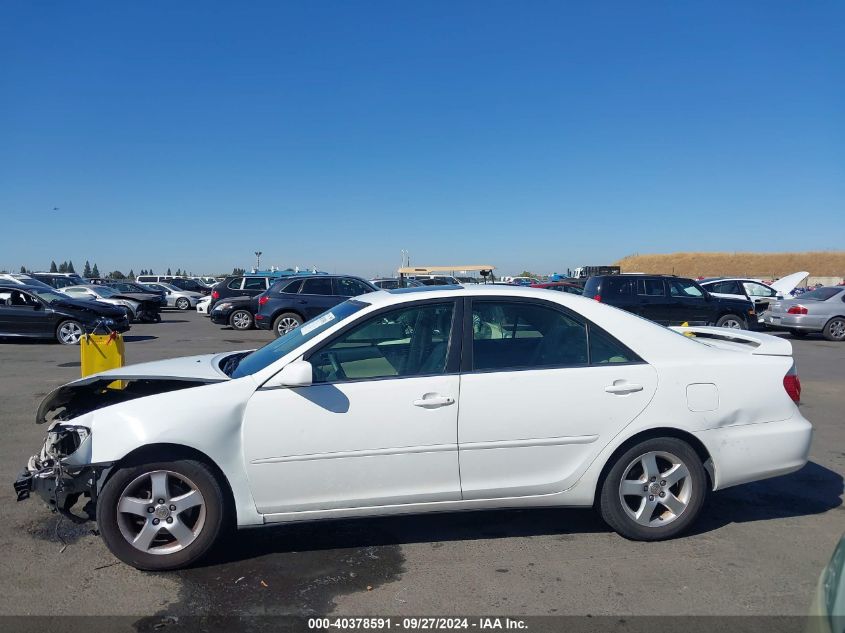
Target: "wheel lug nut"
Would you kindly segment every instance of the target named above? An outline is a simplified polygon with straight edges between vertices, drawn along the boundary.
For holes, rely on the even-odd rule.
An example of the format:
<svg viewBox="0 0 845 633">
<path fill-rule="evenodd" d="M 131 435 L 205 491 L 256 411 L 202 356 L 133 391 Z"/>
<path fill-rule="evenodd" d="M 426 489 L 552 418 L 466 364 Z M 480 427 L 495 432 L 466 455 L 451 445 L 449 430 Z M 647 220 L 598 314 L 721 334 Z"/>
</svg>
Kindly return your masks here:
<svg viewBox="0 0 845 633">
<path fill-rule="evenodd" d="M 155 525 L 157 525 L 161 522 L 160 521 L 158 518 L 154 518 L 152 522 L 154 526 Z"/>
<path fill-rule="evenodd" d="M 176 506 L 172 504 L 169 507 L 169 508 L 171 511 L 175 511 L 176 510 Z"/>
<path fill-rule="evenodd" d="M 173 523 L 173 519 L 172 517 L 168 517 L 166 520 L 166 521 L 168 524 L 172 524 Z"/>
<path fill-rule="evenodd" d="M 653 495 L 649 495 L 649 501 L 653 501 L 654 500 L 654 496 Z"/>
<path fill-rule="evenodd" d="M 147 512 L 149 513 L 153 513 L 155 510 L 155 508 L 151 506 L 147 508 Z"/>
<path fill-rule="evenodd" d="M 165 503 L 164 502 L 164 499 L 160 499 L 162 498 L 158 499 L 158 503 L 161 504 Z"/>
<path fill-rule="evenodd" d="M 648 491 L 648 486 L 643 486 L 643 491 L 646 492 Z M 152 511 L 151 509 L 150 511 Z"/>
<path fill-rule="evenodd" d="M 664 496 L 665 498 L 665 492 L 660 491 L 662 492 L 659 493 L 659 497 L 663 498 Z"/>
<path fill-rule="evenodd" d="M 665 486 L 666 485 L 666 481 L 665 480 L 661 480 L 660 483 L 661 486 Z"/>
<path fill-rule="evenodd" d="M 656 477 L 654 476 L 653 475 L 650 479 L 651 483 L 652 482 L 656 481 Z"/>
</svg>

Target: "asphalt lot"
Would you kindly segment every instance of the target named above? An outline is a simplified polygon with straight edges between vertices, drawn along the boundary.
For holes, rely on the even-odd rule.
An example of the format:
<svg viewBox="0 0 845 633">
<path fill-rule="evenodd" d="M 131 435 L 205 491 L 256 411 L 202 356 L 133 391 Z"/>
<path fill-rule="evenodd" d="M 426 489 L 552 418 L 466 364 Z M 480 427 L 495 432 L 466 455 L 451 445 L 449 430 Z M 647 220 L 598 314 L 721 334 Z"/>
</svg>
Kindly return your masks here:
<svg viewBox="0 0 845 633">
<path fill-rule="evenodd" d="M 451 514 L 329 522 L 245 531 L 226 543 L 203 566 L 175 573 L 141 573 L 116 561 L 87 524 L 79 526 L 57 518 L 37 498 L 16 504 L 11 484 L 29 456 L 40 447 L 45 429 L 34 424 L 34 412 L 44 394 L 79 375 L 79 349 L 44 343 L 0 343 L 0 392 L 2 399 L 0 458 L 0 501 L 4 509 L 0 530 L 0 614 L 121 614 L 141 617 L 159 614 L 371 614 L 375 615 L 504 614 L 796 614 L 805 614 L 820 571 L 845 527 L 842 499 L 845 468 L 845 427 L 842 412 L 845 401 L 845 346 L 810 337 L 793 343 L 803 386 L 803 413 L 816 427 L 810 462 L 800 473 L 715 493 L 693 535 L 662 543 L 634 543 L 615 535 L 590 510 L 553 510 Z M 241 333 L 215 326 L 198 314 L 167 312 L 161 324 L 135 325 L 126 338 L 127 363 L 256 346 L 270 340 L 267 331 Z"/>
</svg>

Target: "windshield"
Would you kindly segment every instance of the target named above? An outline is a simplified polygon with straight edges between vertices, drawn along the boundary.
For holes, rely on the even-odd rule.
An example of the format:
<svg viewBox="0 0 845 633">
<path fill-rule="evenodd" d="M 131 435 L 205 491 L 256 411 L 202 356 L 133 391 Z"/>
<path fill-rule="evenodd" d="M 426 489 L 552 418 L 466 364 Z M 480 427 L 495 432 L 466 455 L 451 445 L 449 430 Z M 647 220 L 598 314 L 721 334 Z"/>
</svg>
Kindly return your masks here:
<svg viewBox="0 0 845 633">
<path fill-rule="evenodd" d="M 27 290 L 49 304 L 50 304 L 56 301 L 63 301 L 68 299 L 68 296 L 55 292 L 52 288 L 48 289 L 43 289 L 40 287 L 30 286 Z"/>
<path fill-rule="evenodd" d="M 104 297 L 111 297 L 119 293 L 118 291 L 110 287 L 106 286 L 96 286 L 92 288 L 93 292 L 99 296 Z"/>
<path fill-rule="evenodd" d="M 232 378 L 238 378 L 252 374 L 266 367 L 295 349 L 363 308 L 368 304 L 353 300 L 348 300 L 325 312 L 321 315 L 284 335 L 272 342 L 244 357 L 240 361 L 232 370 L 230 374 Z"/>
</svg>

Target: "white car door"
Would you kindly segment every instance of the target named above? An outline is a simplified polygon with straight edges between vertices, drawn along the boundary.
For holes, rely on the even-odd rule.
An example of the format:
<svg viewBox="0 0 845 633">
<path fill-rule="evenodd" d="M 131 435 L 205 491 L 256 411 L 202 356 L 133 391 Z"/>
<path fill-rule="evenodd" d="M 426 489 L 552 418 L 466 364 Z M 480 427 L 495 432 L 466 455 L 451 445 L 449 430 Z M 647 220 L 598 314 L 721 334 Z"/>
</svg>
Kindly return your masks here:
<svg viewBox="0 0 845 633">
<path fill-rule="evenodd" d="M 647 406 L 657 386 L 656 371 L 607 333 L 552 304 L 530 299 L 504 299 L 496 300 L 472 300 L 472 350 L 465 350 L 462 369 L 458 439 L 463 499 L 487 499 L 556 493 L 571 487 L 604 445 Z"/>
<path fill-rule="evenodd" d="M 460 326 L 455 301 L 428 301 L 387 309 L 368 316 L 304 356 L 313 365 L 314 383 L 307 387 L 258 389 L 249 401 L 243 418 L 245 460 L 256 507 L 262 514 L 455 500 L 460 500 L 457 442 L 460 337 L 453 337 L 452 330 Z"/>
</svg>

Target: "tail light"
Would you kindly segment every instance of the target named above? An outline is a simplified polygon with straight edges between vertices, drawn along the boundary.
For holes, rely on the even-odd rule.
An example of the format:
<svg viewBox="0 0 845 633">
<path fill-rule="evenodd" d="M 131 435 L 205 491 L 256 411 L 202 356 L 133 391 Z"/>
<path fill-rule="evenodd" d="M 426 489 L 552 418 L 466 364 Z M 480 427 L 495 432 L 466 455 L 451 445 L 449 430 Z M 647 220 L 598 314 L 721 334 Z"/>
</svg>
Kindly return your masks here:
<svg viewBox="0 0 845 633">
<path fill-rule="evenodd" d="M 211 294 L 212 299 L 216 300 L 219 299 L 220 295 L 218 291 L 217 290 L 213 290 Z"/>
<path fill-rule="evenodd" d="M 804 315 L 808 314 L 808 309 L 801 305 L 796 305 L 789 308 L 787 312 L 789 314 L 800 315 Z"/>
<path fill-rule="evenodd" d="M 597 294 L 593 296 L 593 299 L 599 302 L 601 302 L 601 295 Z"/>
<path fill-rule="evenodd" d="M 799 403 L 801 394 L 801 383 L 795 365 L 793 365 L 783 379 L 783 384 L 787 393 L 795 403 Z"/>
<path fill-rule="evenodd" d="M 264 305 L 269 301 L 269 297 L 265 296 L 261 296 L 258 298 L 258 302 L 259 306 L 263 306 Z"/>
</svg>

